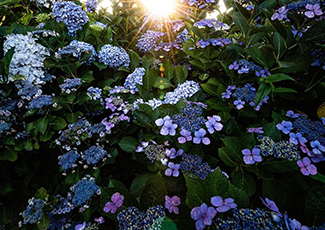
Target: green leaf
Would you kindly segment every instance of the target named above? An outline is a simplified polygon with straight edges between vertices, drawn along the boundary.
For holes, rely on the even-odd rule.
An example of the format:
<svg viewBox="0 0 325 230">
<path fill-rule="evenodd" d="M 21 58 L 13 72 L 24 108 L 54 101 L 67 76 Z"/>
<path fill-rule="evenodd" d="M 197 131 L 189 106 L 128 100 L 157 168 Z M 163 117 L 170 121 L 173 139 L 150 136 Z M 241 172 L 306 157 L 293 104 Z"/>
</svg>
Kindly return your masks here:
<svg viewBox="0 0 325 230">
<path fill-rule="evenodd" d="M 272 50 L 267 46 L 261 46 L 259 47 L 251 47 L 247 49 L 246 50 L 247 54 L 251 56 L 255 62 L 256 62 L 261 65 L 270 69 L 273 65 L 274 63 L 274 59 Z"/>
<path fill-rule="evenodd" d="M 49 120 L 48 118 L 40 118 L 34 122 L 34 125 L 35 127 L 40 133 L 45 134 L 45 132 L 48 126 Z"/>
<path fill-rule="evenodd" d="M 209 107 L 213 108 L 212 109 L 224 112 L 230 112 L 232 109 L 232 107 L 227 103 L 217 98 L 211 98 L 207 101 L 209 106 Z"/>
<path fill-rule="evenodd" d="M 93 71 L 88 70 L 88 71 L 82 74 L 80 78 L 87 83 L 89 83 L 93 81 L 94 80 L 96 79 L 93 77 Z"/>
<path fill-rule="evenodd" d="M 0 195 L 5 195 L 9 193 L 14 190 L 13 187 L 8 183 L 4 183 L 6 184 L 1 184 L 0 187 Z"/>
<path fill-rule="evenodd" d="M 143 86 L 147 91 L 151 91 L 150 90 L 153 86 L 155 82 L 155 77 L 152 71 L 149 70 L 148 69 L 143 77 Z"/>
<path fill-rule="evenodd" d="M 220 158 L 223 162 L 224 163 L 228 166 L 231 167 L 235 167 L 237 163 L 236 162 L 228 152 L 227 148 L 219 148 L 218 153 L 218 154 Z"/>
<path fill-rule="evenodd" d="M 267 123 L 269 124 L 264 125 L 263 129 L 264 131 L 264 135 L 267 136 L 268 136 L 276 142 L 280 141 L 281 139 L 281 132 L 276 128 L 276 124 L 278 124 L 274 121 L 271 123 Z"/>
<path fill-rule="evenodd" d="M 62 118 L 60 117 L 56 117 L 53 121 L 48 124 L 55 130 L 60 130 L 64 129 L 67 125 L 66 121 Z"/>
<path fill-rule="evenodd" d="M 196 179 L 191 178 L 187 176 L 185 176 L 187 192 L 186 202 L 191 209 L 197 206 L 199 206 L 203 203 L 210 203 L 210 199 L 214 196 L 218 196 L 225 197 L 228 192 L 230 185 L 229 181 L 223 173 L 219 170 L 215 170 L 215 171 L 209 174 L 204 180 Z"/>
<path fill-rule="evenodd" d="M 165 196 L 167 193 L 164 180 L 160 172 L 151 177 L 147 182 L 144 187 L 141 193 L 140 200 L 140 205 L 142 209 L 146 209 L 150 207 L 163 204 L 165 201 Z"/>
<path fill-rule="evenodd" d="M 161 224 L 162 224 L 161 230 L 177 230 L 177 227 L 175 223 L 170 218 L 166 217 L 165 217 Z"/>
<path fill-rule="evenodd" d="M 202 89 L 206 92 L 212 96 L 218 96 L 217 92 L 218 88 L 218 87 L 212 84 L 206 83 L 202 83 L 204 84 L 201 84 Z"/>
<path fill-rule="evenodd" d="M 133 113 L 136 119 L 138 125 L 141 124 L 141 126 L 146 127 L 152 127 L 152 121 L 150 116 L 145 113 L 140 111 L 134 110 Z"/>
<path fill-rule="evenodd" d="M 161 90 L 167 89 L 172 86 L 171 82 L 166 78 L 162 77 L 156 77 L 154 83 L 153 87 L 157 88 Z"/>
<path fill-rule="evenodd" d="M 199 28 L 193 26 L 193 27 L 190 28 L 190 30 L 192 30 L 195 34 L 196 35 L 202 39 L 204 39 L 205 38 L 203 34 Z"/>
<path fill-rule="evenodd" d="M 6 149 L 3 151 L 4 155 L 4 157 L 8 160 L 12 162 L 17 160 L 17 152 L 9 148 L 7 149 Z"/>
<path fill-rule="evenodd" d="M 311 175 L 309 176 L 315 180 L 319 181 L 325 184 L 325 175 L 322 174 L 318 172 L 316 175 Z"/>
<path fill-rule="evenodd" d="M 140 59 L 139 54 L 130 49 L 131 50 L 128 50 L 130 58 L 130 68 L 133 69 L 134 69 L 140 65 Z"/>
<path fill-rule="evenodd" d="M 67 114 L 66 119 L 68 122 L 72 124 L 73 123 L 77 122 L 79 119 L 79 117 L 83 116 L 83 113 L 79 111 L 75 112 L 74 112 Z"/>
<path fill-rule="evenodd" d="M 241 168 L 237 169 L 239 170 L 234 171 L 234 172 L 232 175 L 232 179 L 234 186 L 235 186 L 245 192 L 249 197 L 253 195 L 255 193 L 256 189 L 256 184 L 254 179 L 249 173 L 245 171 Z"/>
<path fill-rule="evenodd" d="M 281 209 L 286 207 L 289 199 L 292 195 L 289 190 L 286 186 L 282 181 L 275 179 L 271 179 L 273 180 L 263 180 L 263 186 L 262 184 L 263 193 L 263 197 L 267 197 L 275 202 L 281 210 Z"/>
<path fill-rule="evenodd" d="M 125 137 L 121 139 L 123 140 L 120 140 L 118 144 L 123 151 L 131 153 L 136 150 L 138 143 L 138 142 L 135 138 L 131 137 L 127 136 L 129 137 Z"/>
<path fill-rule="evenodd" d="M 267 84 L 264 82 L 261 84 L 260 85 L 256 94 L 255 101 L 255 107 L 270 93 L 272 89 L 271 85 Z"/>
<path fill-rule="evenodd" d="M 299 43 L 304 42 L 320 41 L 324 40 L 325 36 L 325 21 L 320 21 L 318 22 L 317 22 L 310 28 L 305 32 L 304 32 L 302 37 L 299 39 Z"/>
<path fill-rule="evenodd" d="M 180 112 L 179 111 L 178 108 L 174 105 L 166 104 L 162 104 L 164 105 L 160 105 L 158 108 L 160 115 L 162 118 L 168 115 L 169 116 L 171 117 L 176 114 Z"/>
<path fill-rule="evenodd" d="M 273 91 L 273 92 L 278 93 L 298 93 L 298 92 L 290 88 L 275 88 Z"/>
<path fill-rule="evenodd" d="M 23 17 L 21 19 L 21 23 L 24 25 L 28 25 L 29 23 L 33 18 L 33 14 L 27 13 L 25 13 Z"/>
<path fill-rule="evenodd" d="M 248 28 L 248 24 L 246 19 L 243 14 L 242 14 L 239 12 L 234 12 L 232 16 L 234 23 L 236 24 L 243 34 L 245 34 Z"/>
<path fill-rule="evenodd" d="M 43 200 L 47 199 L 49 196 L 45 188 L 41 187 L 43 188 L 38 189 L 34 196 L 35 198 Z"/>
<path fill-rule="evenodd" d="M 267 83 L 271 83 L 278 82 L 286 80 L 296 81 L 294 79 L 287 75 L 282 73 L 278 73 L 280 74 L 274 74 L 267 77 L 265 81 Z"/>
<path fill-rule="evenodd" d="M 309 224 L 309 225 L 318 226 L 324 224 L 325 216 L 325 187 L 324 185 L 322 186 L 318 186 L 313 188 L 309 191 L 305 200 L 305 215 Z"/>
<path fill-rule="evenodd" d="M 277 56 L 277 58 L 279 58 L 285 49 L 285 42 L 284 40 L 279 33 L 275 32 L 273 34 L 273 43 Z"/>
<path fill-rule="evenodd" d="M 43 218 L 38 222 L 37 223 L 37 228 L 41 230 L 45 230 L 48 229 L 49 225 L 50 227 L 50 221 L 48 216 L 43 214 Z"/>
<path fill-rule="evenodd" d="M 144 188 L 149 179 L 151 178 L 153 174 L 151 173 L 143 173 L 135 178 L 132 182 L 131 186 L 130 187 L 130 193 L 134 196 L 139 196 Z"/>
<path fill-rule="evenodd" d="M 249 198 L 247 194 L 245 192 L 231 184 L 230 185 L 229 189 L 225 197 L 230 197 L 234 199 L 234 201 L 238 206 L 239 207 L 246 207 L 250 206 Z"/>
<path fill-rule="evenodd" d="M 262 2 L 256 7 L 255 11 L 254 9 L 254 14 L 253 18 L 257 17 L 259 14 L 263 12 L 263 10 L 269 10 L 269 11 L 273 10 L 277 3 L 276 0 L 267 0 Z"/>
<path fill-rule="evenodd" d="M 176 68 L 176 72 L 174 77 L 173 79 L 176 85 L 183 83 L 184 83 L 187 77 L 188 73 L 187 69 L 185 65 L 181 66 L 179 64 Z"/>
<path fill-rule="evenodd" d="M 164 64 L 165 72 L 164 70 L 164 75 L 168 80 L 172 79 L 175 75 L 176 74 L 174 65 L 173 64 L 170 60 L 167 60 Z"/>
<path fill-rule="evenodd" d="M 299 168 L 296 162 L 290 161 L 285 159 L 285 160 L 267 161 L 262 163 L 263 167 L 269 171 L 272 172 L 281 173 L 293 171 L 298 170 Z"/>
<path fill-rule="evenodd" d="M 13 136 L 3 136 L 2 135 L 1 140 L 4 145 L 15 145 L 15 141 Z"/>
</svg>

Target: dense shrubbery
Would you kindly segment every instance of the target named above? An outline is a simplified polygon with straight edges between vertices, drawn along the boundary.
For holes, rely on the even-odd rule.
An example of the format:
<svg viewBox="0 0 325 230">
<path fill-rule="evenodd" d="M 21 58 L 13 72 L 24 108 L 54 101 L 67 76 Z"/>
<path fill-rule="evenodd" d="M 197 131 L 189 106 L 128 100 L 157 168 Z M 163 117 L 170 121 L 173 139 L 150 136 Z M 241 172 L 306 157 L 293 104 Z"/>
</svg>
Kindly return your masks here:
<svg viewBox="0 0 325 230">
<path fill-rule="evenodd" d="M 36 0 L 32 1 L 6 0 L 0 3 L 0 59 L 0 157 L 1 177 L 0 228 L 9 229 L 89 229 L 249 229 L 309 229 L 325 229 L 325 171 L 324 167 L 325 137 L 324 77 L 325 69 L 324 49 L 325 29 L 322 0 L 280 1 L 227 1 L 228 13 L 220 14 L 217 19 L 206 19 L 206 14 L 218 8 L 216 1 L 179 1 L 181 12 L 161 21 L 147 15 L 140 1 L 119 0 L 113 1 L 112 14 L 97 8 L 98 2 L 94 0 L 85 2 Z"/>
</svg>

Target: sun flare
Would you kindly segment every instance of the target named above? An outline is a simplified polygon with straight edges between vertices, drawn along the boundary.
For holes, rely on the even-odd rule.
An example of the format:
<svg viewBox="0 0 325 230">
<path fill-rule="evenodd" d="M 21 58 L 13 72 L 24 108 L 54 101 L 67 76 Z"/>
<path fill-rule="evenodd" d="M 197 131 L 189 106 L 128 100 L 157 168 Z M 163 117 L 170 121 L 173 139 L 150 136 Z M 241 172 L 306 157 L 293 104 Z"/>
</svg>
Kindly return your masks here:
<svg viewBox="0 0 325 230">
<path fill-rule="evenodd" d="M 176 4 L 176 0 L 142 0 L 142 1 L 144 5 L 148 10 L 152 16 L 162 17 L 166 17 L 172 13 L 175 9 Z"/>
</svg>

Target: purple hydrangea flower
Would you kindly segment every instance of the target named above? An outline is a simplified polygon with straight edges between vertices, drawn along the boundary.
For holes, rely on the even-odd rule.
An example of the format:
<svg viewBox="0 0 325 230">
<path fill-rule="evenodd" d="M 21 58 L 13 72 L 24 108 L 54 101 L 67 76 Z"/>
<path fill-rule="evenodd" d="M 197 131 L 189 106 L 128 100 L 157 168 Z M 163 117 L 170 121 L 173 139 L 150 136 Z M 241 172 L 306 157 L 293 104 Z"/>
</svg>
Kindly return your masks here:
<svg viewBox="0 0 325 230">
<path fill-rule="evenodd" d="M 179 176 L 179 172 L 180 164 L 174 164 L 173 162 L 169 162 L 168 165 L 169 169 L 168 167 L 165 171 L 165 175 L 168 176 L 174 175 L 172 176 L 177 177 Z"/>
<path fill-rule="evenodd" d="M 117 208 L 121 207 L 123 203 L 124 199 L 124 196 L 122 195 L 118 192 L 114 194 L 113 194 L 111 198 L 111 201 L 113 202 L 108 202 L 106 203 L 104 208 L 103 211 L 107 213 L 109 212 L 114 213 L 116 212 Z"/>
<path fill-rule="evenodd" d="M 176 195 L 170 198 L 170 197 L 166 195 L 165 198 L 165 206 L 171 214 L 173 211 L 175 214 L 179 214 L 179 208 L 176 206 L 179 206 L 181 203 L 181 201 L 179 197 L 177 196 Z"/>
<path fill-rule="evenodd" d="M 215 209 L 219 212 L 226 212 L 233 208 L 236 208 L 237 206 L 238 205 L 234 203 L 234 199 L 230 198 L 227 198 L 223 200 L 222 197 L 218 196 L 215 196 L 211 198 L 211 204 L 216 207 L 218 207 Z"/>
<path fill-rule="evenodd" d="M 208 120 L 205 124 L 207 128 L 209 133 L 212 134 L 214 133 L 214 130 L 219 131 L 223 128 L 223 125 L 218 121 L 222 121 L 221 120 L 220 116 L 215 115 L 212 117 L 208 117 Z"/>
<path fill-rule="evenodd" d="M 75 226 L 75 230 L 84 230 L 86 226 L 86 222 L 83 222 L 83 224 L 79 224 Z"/>
<path fill-rule="evenodd" d="M 165 155 L 171 159 L 173 159 L 177 157 L 177 156 L 181 156 L 182 155 L 184 151 L 181 149 L 180 148 L 177 152 L 175 148 L 171 148 L 171 149 L 166 148 L 165 153 Z"/>
<path fill-rule="evenodd" d="M 315 141 L 311 141 L 310 144 L 313 149 L 314 150 L 312 150 L 314 154 L 319 154 L 317 155 L 323 154 L 321 153 L 325 151 L 325 146 L 321 145 L 319 141 L 317 140 Z"/>
<path fill-rule="evenodd" d="M 170 117 L 168 116 L 163 117 L 165 118 L 160 118 L 155 121 L 155 124 L 158 126 L 163 126 L 166 121 L 170 121 Z"/>
<path fill-rule="evenodd" d="M 185 129 L 181 130 L 180 134 L 183 136 L 178 138 L 178 142 L 182 144 L 186 142 L 187 141 L 191 141 L 192 139 L 191 132 Z"/>
<path fill-rule="evenodd" d="M 292 221 L 291 219 L 291 224 L 293 228 L 293 229 L 300 230 L 308 230 L 310 229 L 306 226 L 303 226 L 300 222 L 295 219 L 293 219 Z"/>
<path fill-rule="evenodd" d="M 311 164 L 311 162 L 309 158 L 308 157 L 304 157 L 302 161 L 301 160 L 297 161 L 298 166 L 302 169 L 299 170 L 303 173 L 302 174 L 306 176 L 311 175 L 316 175 L 317 173 L 317 169 L 315 165 Z"/>
<path fill-rule="evenodd" d="M 271 210 L 275 212 L 279 213 L 279 209 L 275 203 L 275 202 L 267 198 L 266 197 L 264 201 L 260 196 L 260 198 L 261 200 L 264 205 Z"/>
<path fill-rule="evenodd" d="M 303 137 L 301 133 L 291 133 L 289 134 L 290 138 L 289 139 L 290 143 L 294 143 L 292 144 L 298 145 L 299 140 L 302 143 L 306 143 L 307 141 L 308 140 L 304 137 Z"/>
<path fill-rule="evenodd" d="M 286 112 L 286 116 L 292 118 L 298 118 L 299 117 L 299 113 L 295 113 L 291 110 L 289 110 Z"/>
<path fill-rule="evenodd" d="M 262 161 L 262 157 L 260 155 L 260 149 L 258 148 L 253 148 L 253 150 L 252 151 L 248 149 L 243 149 L 242 152 L 244 156 L 243 159 L 246 164 L 254 164 L 256 162 L 260 162 Z"/>
<path fill-rule="evenodd" d="M 144 147 L 145 149 L 149 144 L 148 140 L 147 142 L 142 142 L 142 146 L 138 146 L 136 150 L 134 151 L 139 152 L 143 152 L 144 151 Z"/>
<path fill-rule="evenodd" d="M 103 217 L 101 216 L 97 218 L 94 218 L 94 221 L 100 224 L 103 224 L 105 221 Z"/>
<path fill-rule="evenodd" d="M 286 134 L 289 134 L 292 129 L 293 129 L 293 125 L 292 122 L 283 120 L 282 122 L 276 125 L 277 129 L 281 131 Z"/>
<path fill-rule="evenodd" d="M 265 132 L 263 130 L 262 131 L 263 127 L 255 127 L 257 128 L 252 127 L 248 129 L 248 133 L 260 133 L 261 134 Z"/>
<path fill-rule="evenodd" d="M 236 105 L 236 108 L 239 110 L 243 108 L 245 104 L 245 101 L 243 101 L 240 99 L 234 101 L 234 105 Z"/>
<path fill-rule="evenodd" d="M 210 225 L 212 224 L 212 220 L 215 216 L 217 212 L 215 208 L 211 207 L 208 207 L 204 202 L 200 207 L 196 207 L 192 209 L 191 214 L 191 218 L 195 220 L 196 221 L 195 225 L 197 230 L 202 230 L 204 229 L 206 225 Z"/>
<path fill-rule="evenodd" d="M 320 5 L 318 4 L 308 4 L 305 6 L 307 10 L 308 10 L 310 11 L 306 11 L 304 14 L 309 18 L 314 18 L 316 15 L 319 16 L 323 14 L 322 10 L 320 9 Z"/>
<path fill-rule="evenodd" d="M 239 66 L 236 60 L 235 62 L 232 62 L 234 63 L 230 64 L 228 68 L 231 70 L 234 69 L 234 70 L 238 70 L 239 68 Z"/>
<path fill-rule="evenodd" d="M 279 8 L 277 12 L 272 15 L 271 20 L 277 20 L 275 19 L 282 20 L 284 19 L 287 18 L 286 12 L 287 14 L 288 9 L 286 9 L 286 6 L 281 6 L 283 7 Z"/>
<path fill-rule="evenodd" d="M 198 144 L 202 143 L 201 142 L 201 140 L 203 144 L 208 145 L 210 144 L 210 139 L 208 137 L 204 137 L 204 136 L 206 133 L 206 131 L 202 128 L 201 128 L 197 131 L 195 131 L 195 137 L 193 139 L 193 143 Z"/>
<path fill-rule="evenodd" d="M 169 135 L 174 136 L 175 136 L 176 132 L 176 128 L 179 126 L 176 124 L 174 124 L 170 121 L 172 120 L 166 120 L 164 123 L 164 124 L 161 130 L 160 129 L 160 134 L 166 136 L 169 134 Z"/>
</svg>

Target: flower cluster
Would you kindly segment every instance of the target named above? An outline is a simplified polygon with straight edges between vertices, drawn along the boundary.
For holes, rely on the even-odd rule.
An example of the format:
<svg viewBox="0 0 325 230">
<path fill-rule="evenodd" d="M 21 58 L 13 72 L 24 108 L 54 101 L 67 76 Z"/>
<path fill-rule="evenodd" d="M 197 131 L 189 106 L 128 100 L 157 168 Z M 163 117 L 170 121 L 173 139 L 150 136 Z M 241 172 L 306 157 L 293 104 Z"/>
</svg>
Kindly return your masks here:
<svg viewBox="0 0 325 230">
<path fill-rule="evenodd" d="M 26 210 L 23 211 L 22 216 L 24 220 L 23 219 L 23 224 L 34 224 L 41 220 L 43 216 L 43 209 L 46 203 L 44 200 L 32 198 L 28 200 L 28 205 L 26 209 Z"/>
<path fill-rule="evenodd" d="M 285 5 L 281 7 L 272 15 L 271 20 L 280 20 L 280 21 L 285 19 L 288 20 L 287 15 L 289 11 L 298 12 L 304 15 L 308 18 L 314 18 L 317 16 L 322 16 L 323 14 L 319 0 L 301 0 L 303 1 L 292 2 L 287 5 Z"/>
<path fill-rule="evenodd" d="M 62 148 L 68 150 L 66 151 L 70 151 L 72 145 L 76 144 L 77 146 L 80 145 L 82 140 L 84 140 L 89 137 L 89 130 L 91 126 L 89 122 L 84 118 L 80 118 L 76 123 L 70 124 L 68 125 L 68 129 L 66 130 L 60 130 L 59 133 L 60 135 L 55 141 L 57 145 L 62 145 Z"/>
<path fill-rule="evenodd" d="M 58 157 L 59 161 L 58 164 L 61 166 L 62 170 L 66 170 L 75 168 L 77 165 L 77 161 L 80 156 L 76 151 L 72 150 L 65 154 L 61 155 Z"/>
<path fill-rule="evenodd" d="M 59 195 L 57 195 L 56 198 L 58 198 L 58 201 L 55 206 L 51 212 L 52 214 L 59 215 L 70 213 L 74 208 L 75 206 L 66 198 Z"/>
<path fill-rule="evenodd" d="M 66 24 L 69 31 L 69 35 L 71 36 L 75 36 L 77 31 L 83 27 L 88 21 L 89 23 L 89 19 L 86 12 L 82 10 L 81 6 L 77 5 L 73 2 L 69 1 L 57 1 L 59 2 L 55 2 L 53 8 L 52 13 L 55 18 L 57 22 L 62 22 Z"/>
<path fill-rule="evenodd" d="M 32 37 L 32 33 L 28 32 L 27 35 L 17 34 L 11 34 L 6 36 L 6 40 L 3 45 L 3 50 L 5 55 L 11 48 L 15 48 L 14 52 L 9 68 L 9 80 L 15 82 L 16 86 L 20 88 L 22 83 L 22 85 L 27 83 L 36 84 L 41 84 L 45 83 L 43 79 L 45 74 L 45 70 L 43 62 L 50 54 L 47 48 L 46 48 L 40 44 L 36 43 L 37 39 Z"/>
<path fill-rule="evenodd" d="M 107 156 L 107 152 L 108 151 L 104 150 L 102 146 L 91 146 L 90 148 L 84 151 L 85 152 L 81 154 L 83 160 L 85 160 L 87 164 L 95 164 L 102 160 L 104 161 L 106 156 Z"/>
<path fill-rule="evenodd" d="M 198 207 L 194 207 L 191 212 L 191 218 L 195 220 L 196 221 L 195 226 L 197 230 L 201 230 L 205 228 L 206 225 L 211 225 L 213 219 L 218 212 L 222 213 L 228 211 L 237 207 L 237 206 L 232 198 L 228 198 L 224 199 L 219 196 L 215 196 L 211 198 L 211 204 L 215 207 L 208 207 L 206 203 L 204 203 L 200 206 Z"/>
<path fill-rule="evenodd" d="M 188 5 L 197 7 L 201 9 L 201 8 L 205 8 L 210 6 L 212 4 L 217 2 L 214 0 L 180 0 L 181 3 L 188 4 Z"/>
<path fill-rule="evenodd" d="M 98 1 L 96 0 L 87 0 L 86 3 L 86 8 L 87 12 L 92 13 L 94 13 L 96 10 L 98 5 Z"/>
<path fill-rule="evenodd" d="M 139 47 L 140 52 L 145 53 L 154 48 L 158 45 L 158 41 L 161 37 L 166 35 L 166 33 L 150 30 L 149 29 L 146 33 L 141 36 L 136 45 L 138 47 Z"/>
<path fill-rule="evenodd" d="M 87 64 L 89 64 L 93 61 L 94 61 L 97 54 L 94 48 L 91 44 L 84 42 L 82 42 L 77 40 L 73 40 L 69 45 L 62 48 L 58 50 L 57 57 L 61 57 L 63 55 L 71 55 L 79 60 L 81 59 L 83 53 L 90 53 L 92 54 L 89 58 L 87 62 Z M 84 64 L 87 61 L 83 61 Z"/>
<path fill-rule="evenodd" d="M 125 88 L 129 90 L 133 94 L 138 91 L 136 84 L 138 84 L 142 85 L 142 79 L 145 74 L 146 70 L 144 68 L 140 67 L 139 67 L 135 69 L 133 73 L 129 74 L 125 80 L 124 85 Z"/>
<path fill-rule="evenodd" d="M 109 68 L 118 69 L 116 68 L 123 67 L 128 68 L 129 66 L 130 61 L 129 56 L 125 50 L 121 47 L 113 46 L 109 44 L 107 44 L 102 47 L 98 54 L 99 62 L 104 63 L 106 66 L 107 64 Z"/>
<path fill-rule="evenodd" d="M 195 178 L 205 179 L 211 171 L 211 169 L 207 162 L 203 163 L 202 162 L 202 158 L 197 155 L 185 154 L 182 155 L 182 160 L 180 163 L 180 168 L 183 172 L 185 174 L 188 176 Z"/>
<path fill-rule="evenodd" d="M 37 97 L 36 97 L 29 102 L 28 107 L 30 109 L 41 109 L 45 106 L 49 106 L 53 104 L 53 100 L 52 96 L 48 95 L 41 95 Z"/>
<path fill-rule="evenodd" d="M 161 223 L 162 221 L 165 217 L 165 212 L 163 211 L 163 207 L 158 205 L 158 206 L 151 207 L 145 212 L 140 212 L 137 208 L 133 207 L 128 207 L 130 208 L 125 209 L 117 215 L 117 219 L 119 223 L 119 230 L 136 229 L 148 230 L 151 229 L 161 229 Z"/>
<path fill-rule="evenodd" d="M 130 119 L 127 115 L 133 108 L 133 104 L 129 104 L 128 101 L 124 101 L 120 96 L 109 96 L 111 97 L 105 99 L 106 103 L 105 109 L 110 109 L 114 113 L 109 116 L 109 119 L 105 118 L 103 119 L 101 123 L 105 125 L 107 131 L 110 132 L 111 129 L 122 121 L 129 121 Z M 115 111 L 119 111 L 120 112 L 115 112 Z"/>
<path fill-rule="evenodd" d="M 78 182 L 73 186 L 70 189 L 74 194 L 72 198 L 72 204 L 76 205 L 77 206 L 82 206 L 82 204 L 84 208 L 87 208 L 87 203 L 91 198 L 94 194 L 100 195 L 101 192 L 100 187 L 95 184 L 95 182 L 94 178 L 92 178 L 84 177 L 83 179 Z"/>
<path fill-rule="evenodd" d="M 267 96 L 255 107 L 256 88 L 252 86 L 253 85 L 248 83 L 243 87 L 236 87 L 236 85 L 230 86 L 227 87 L 226 92 L 222 93 L 222 98 L 224 98 L 228 99 L 232 97 L 236 99 L 233 103 L 236 107 L 239 110 L 243 108 L 247 101 L 247 103 L 251 106 L 256 108 L 253 108 L 257 111 L 259 111 L 263 103 L 267 103 L 267 101 L 269 97 Z"/>
<path fill-rule="evenodd" d="M 42 93 L 41 86 L 39 85 L 34 85 L 28 82 L 21 88 L 20 88 L 17 94 L 18 95 L 20 95 L 22 99 L 25 99 L 29 101 L 34 97 L 37 97 L 41 95 Z"/>
<path fill-rule="evenodd" d="M 4 100 L 0 101 L 0 134 L 6 131 L 7 131 L 11 128 L 12 124 L 11 122 L 15 120 L 15 116 L 14 114 L 17 103 L 17 101 L 10 98 L 6 98 L 8 99 L 2 99 Z"/>
<path fill-rule="evenodd" d="M 142 142 L 142 146 L 138 146 L 136 152 L 144 152 L 147 157 L 151 162 L 158 161 L 163 162 L 161 163 L 166 164 L 168 160 L 166 157 L 165 152 L 166 152 L 165 147 L 165 145 L 159 145 L 154 141 L 151 140 L 150 142 Z"/>
<path fill-rule="evenodd" d="M 61 88 L 62 92 L 69 94 L 72 92 L 76 91 L 76 87 L 81 85 L 82 84 L 82 80 L 79 78 L 75 78 L 73 79 L 65 79 L 63 85 L 62 83 L 59 87 Z"/>
<path fill-rule="evenodd" d="M 102 99 L 101 93 L 102 95 L 102 89 L 96 87 L 96 88 L 91 86 L 91 88 L 90 86 L 87 90 L 87 94 L 91 99 L 92 100 L 97 100 Z"/>
<path fill-rule="evenodd" d="M 314 50 L 311 54 L 311 55 L 313 58 L 313 62 L 310 64 L 313 66 L 322 66 L 322 70 L 323 68 L 325 71 L 325 56 L 324 52 L 323 52 L 319 50 Z"/>
<path fill-rule="evenodd" d="M 197 47 L 202 48 L 204 48 L 210 45 L 215 46 L 219 46 L 224 47 L 226 45 L 231 44 L 231 40 L 227 38 L 215 38 L 211 39 L 206 39 L 204 40 L 202 39 L 196 43 Z"/>
<path fill-rule="evenodd" d="M 196 22 L 192 25 L 201 28 L 207 27 L 206 26 L 210 28 L 214 28 L 215 31 L 224 30 L 228 30 L 230 27 L 226 24 L 222 22 L 215 19 L 203 19 L 201 20 Z"/>
<path fill-rule="evenodd" d="M 255 72 L 255 75 L 258 77 L 262 77 L 266 78 L 269 75 L 271 75 L 267 68 L 263 68 L 257 65 L 253 62 L 248 61 L 244 59 L 239 59 L 241 60 L 235 61 L 231 64 L 230 64 L 228 68 L 231 70 L 237 70 L 238 74 L 247 74 L 251 71 Z"/>
<path fill-rule="evenodd" d="M 164 98 L 164 104 L 176 104 L 181 98 L 185 99 L 190 97 L 194 95 L 197 92 L 201 90 L 199 83 L 198 83 L 194 81 L 188 80 L 183 83 L 178 85 L 174 91 L 170 92 L 167 93 Z"/>
</svg>

